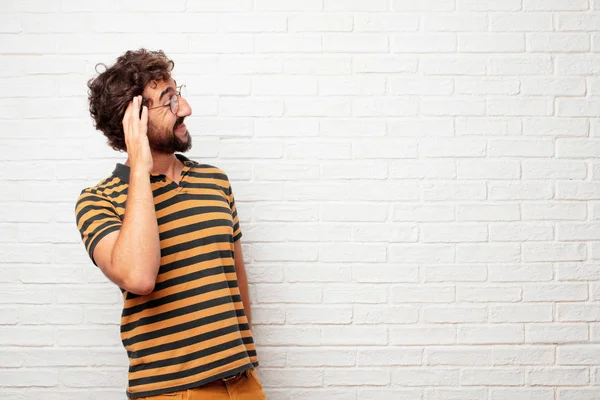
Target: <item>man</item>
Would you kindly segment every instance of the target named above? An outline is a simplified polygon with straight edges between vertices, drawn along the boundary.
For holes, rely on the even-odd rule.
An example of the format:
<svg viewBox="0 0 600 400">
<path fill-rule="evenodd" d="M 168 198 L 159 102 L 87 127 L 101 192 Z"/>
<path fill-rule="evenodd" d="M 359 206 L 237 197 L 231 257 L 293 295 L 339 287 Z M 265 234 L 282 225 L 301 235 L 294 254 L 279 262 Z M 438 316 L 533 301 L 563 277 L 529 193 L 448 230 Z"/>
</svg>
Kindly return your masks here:
<svg viewBox="0 0 600 400">
<path fill-rule="evenodd" d="M 121 321 L 121 338 L 130 360 L 128 398 L 173 399 L 265 399 L 264 394 L 254 368 L 259 365 L 251 332 L 251 319 L 247 280 L 240 241 L 241 232 L 233 193 L 226 174 L 216 167 L 195 162 L 179 154 L 190 149 L 192 141 L 183 120 L 193 112 L 170 74 L 175 64 L 161 51 L 127 51 L 114 64 L 88 83 L 90 110 L 97 129 L 103 132 L 112 148 L 128 152 L 125 164 L 117 164 L 113 174 L 92 187 L 83 190 L 76 204 L 76 220 L 85 246 L 93 262 L 123 293 L 124 303 Z"/>
</svg>

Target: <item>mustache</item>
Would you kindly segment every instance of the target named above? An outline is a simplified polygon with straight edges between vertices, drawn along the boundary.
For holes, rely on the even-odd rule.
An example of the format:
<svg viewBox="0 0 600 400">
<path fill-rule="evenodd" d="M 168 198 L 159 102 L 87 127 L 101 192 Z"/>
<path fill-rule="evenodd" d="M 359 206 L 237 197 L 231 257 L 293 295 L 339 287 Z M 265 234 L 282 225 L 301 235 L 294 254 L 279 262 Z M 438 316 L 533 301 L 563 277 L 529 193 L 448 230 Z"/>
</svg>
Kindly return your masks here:
<svg viewBox="0 0 600 400">
<path fill-rule="evenodd" d="M 183 124 L 185 117 L 179 117 L 176 121 L 175 125 L 174 123 L 174 128 L 176 128 L 182 124 Z"/>
</svg>

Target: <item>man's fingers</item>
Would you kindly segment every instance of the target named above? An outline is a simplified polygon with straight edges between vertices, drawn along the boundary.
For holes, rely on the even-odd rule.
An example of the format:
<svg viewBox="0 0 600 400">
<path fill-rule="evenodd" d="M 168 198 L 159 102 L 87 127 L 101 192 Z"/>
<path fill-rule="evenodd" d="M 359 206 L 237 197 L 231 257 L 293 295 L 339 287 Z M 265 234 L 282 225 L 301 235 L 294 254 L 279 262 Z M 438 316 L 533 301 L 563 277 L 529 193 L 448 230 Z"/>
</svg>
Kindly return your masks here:
<svg viewBox="0 0 600 400">
<path fill-rule="evenodd" d="M 130 114 L 131 114 L 131 110 L 133 106 L 133 102 L 131 101 L 130 101 L 126 109 L 122 122 L 124 127 L 125 127 L 125 124 L 128 123 L 128 119 Z"/>
<path fill-rule="evenodd" d="M 140 121 L 143 126 L 146 126 L 148 122 L 148 107 L 143 105 L 142 110 Z"/>
</svg>

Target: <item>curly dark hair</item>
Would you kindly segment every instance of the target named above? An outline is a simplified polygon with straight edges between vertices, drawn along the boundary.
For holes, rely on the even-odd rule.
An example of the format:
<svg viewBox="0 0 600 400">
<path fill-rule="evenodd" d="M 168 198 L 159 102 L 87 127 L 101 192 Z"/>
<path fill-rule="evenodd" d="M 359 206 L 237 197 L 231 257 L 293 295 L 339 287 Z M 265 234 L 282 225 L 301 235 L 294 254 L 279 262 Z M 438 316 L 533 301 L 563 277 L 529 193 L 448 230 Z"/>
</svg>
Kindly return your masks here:
<svg viewBox="0 0 600 400">
<path fill-rule="evenodd" d="M 95 67 L 103 66 L 107 69 L 95 78 L 89 80 L 87 84 L 89 89 L 88 94 L 90 113 L 94 120 L 96 129 L 102 131 L 108 140 L 108 144 L 117 151 L 126 151 L 122 120 L 127 107 L 132 98 L 142 94 L 145 87 L 152 81 L 168 80 L 174 67 L 174 62 L 166 57 L 163 51 L 150 51 L 142 48 L 136 51 L 128 51 L 117 59 L 113 66 L 107 67 L 103 64 L 99 64 Z"/>
</svg>

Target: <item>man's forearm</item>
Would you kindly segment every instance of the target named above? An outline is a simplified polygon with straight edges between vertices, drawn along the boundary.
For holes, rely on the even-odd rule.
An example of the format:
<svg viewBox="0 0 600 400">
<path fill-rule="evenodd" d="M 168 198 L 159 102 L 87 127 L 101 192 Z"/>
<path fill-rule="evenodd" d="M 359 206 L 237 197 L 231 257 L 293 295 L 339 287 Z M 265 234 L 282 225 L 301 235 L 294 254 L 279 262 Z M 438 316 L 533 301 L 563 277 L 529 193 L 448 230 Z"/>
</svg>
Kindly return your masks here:
<svg viewBox="0 0 600 400">
<path fill-rule="evenodd" d="M 153 290 L 160 265 L 160 242 L 154 202 L 149 176 L 147 173 L 137 173 L 133 170 L 130 175 L 130 180 L 124 220 L 112 254 L 112 270 L 122 277 L 126 285 L 139 294 L 147 294 Z"/>
</svg>

